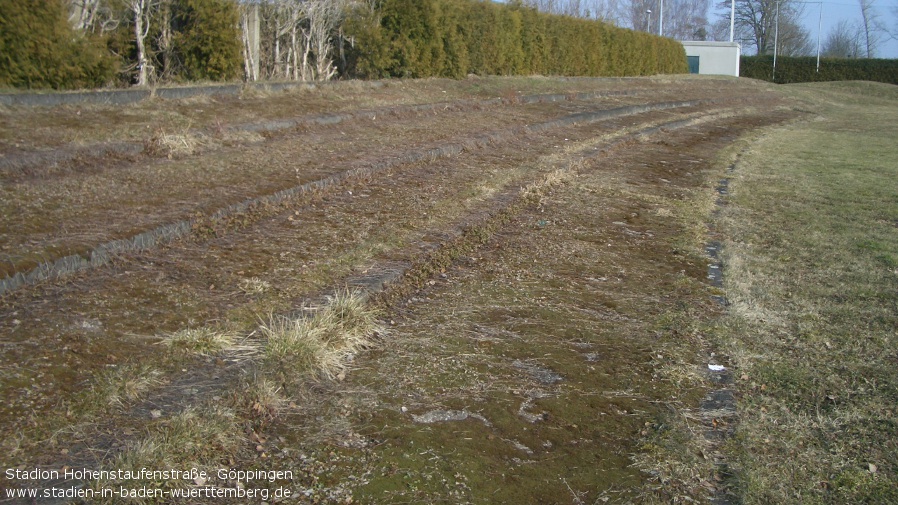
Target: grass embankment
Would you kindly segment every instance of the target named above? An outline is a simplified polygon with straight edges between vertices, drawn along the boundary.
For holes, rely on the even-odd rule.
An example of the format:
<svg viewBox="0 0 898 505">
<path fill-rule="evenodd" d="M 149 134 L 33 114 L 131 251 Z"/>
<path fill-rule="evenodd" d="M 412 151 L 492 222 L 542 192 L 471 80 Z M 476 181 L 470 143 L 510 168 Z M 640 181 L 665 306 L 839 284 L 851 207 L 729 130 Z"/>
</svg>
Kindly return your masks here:
<svg viewBox="0 0 898 505">
<path fill-rule="evenodd" d="M 784 90 L 820 111 L 819 120 L 778 128 L 755 144 L 739 161 L 730 184 L 731 198 L 722 215 L 722 226 L 728 239 L 725 243 L 725 286 L 731 305 L 721 336 L 722 349 L 731 357 L 742 395 L 739 404 L 740 425 L 729 449 L 743 503 L 898 503 L 898 336 L 898 171 L 898 89 L 890 86 L 859 83 L 799 86 Z"/>
</svg>

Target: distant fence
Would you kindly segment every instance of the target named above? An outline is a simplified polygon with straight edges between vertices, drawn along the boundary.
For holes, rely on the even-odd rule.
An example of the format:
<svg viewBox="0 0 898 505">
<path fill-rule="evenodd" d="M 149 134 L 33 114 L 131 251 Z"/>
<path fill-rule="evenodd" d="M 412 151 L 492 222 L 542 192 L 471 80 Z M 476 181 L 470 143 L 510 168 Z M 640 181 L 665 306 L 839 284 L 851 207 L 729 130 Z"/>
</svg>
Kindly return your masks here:
<svg viewBox="0 0 898 505">
<path fill-rule="evenodd" d="M 818 73 L 816 57 L 777 57 L 775 79 L 773 72 L 773 56 L 748 56 L 741 59 L 740 76 L 764 80 L 784 84 L 792 83 L 853 80 L 874 81 L 898 85 L 898 60 L 888 59 L 845 59 L 825 58 L 821 59 Z"/>
</svg>

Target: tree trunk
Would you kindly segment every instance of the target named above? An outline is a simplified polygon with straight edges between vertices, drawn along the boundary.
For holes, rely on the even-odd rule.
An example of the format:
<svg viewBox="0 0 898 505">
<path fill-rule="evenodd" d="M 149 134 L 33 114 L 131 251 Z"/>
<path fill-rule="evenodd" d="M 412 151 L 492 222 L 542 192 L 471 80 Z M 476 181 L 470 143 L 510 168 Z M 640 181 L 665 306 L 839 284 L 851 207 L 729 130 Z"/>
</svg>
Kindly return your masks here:
<svg viewBox="0 0 898 505">
<path fill-rule="evenodd" d="M 259 8 L 257 4 L 243 6 L 241 16 L 242 37 L 244 57 L 245 79 L 250 82 L 254 82 L 258 80 L 260 71 L 259 52 L 259 33 L 260 29 L 259 14 Z"/>
<path fill-rule="evenodd" d="M 173 65 L 174 59 L 173 55 L 172 32 L 172 0 L 163 0 L 161 10 L 161 32 L 159 38 L 159 47 L 161 54 L 162 62 L 161 79 L 164 80 L 170 78 L 174 72 Z"/>
<path fill-rule="evenodd" d="M 274 50 L 274 73 L 273 71 L 274 76 L 280 76 L 280 72 L 279 69 L 281 64 L 280 47 L 280 37 L 276 35 L 275 37 Z"/>
<path fill-rule="evenodd" d="M 297 29 L 296 24 L 294 24 L 291 29 L 291 51 L 293 68 L 292 69 L 293 77 L 292 75 L 293 80 L 299 80 L 299 61 L 298 50 Z"/>
<path fill-rule="evenodd" d="M 871 31 L 875 29 L 872 25 L 875 17 L 871 0 L 859 0 L 861 9 L 864 34 L 865 39 L 866 53 L 866 58 L 873 58 L 876 43 L 875 36 Z"/>
<path fill-rule="evenodd" d="M 138 71 L 137 82 L 137 86 L 146 86 L 148 81 L 148 62 L 146 54 L 145 41 L 147 30 L 144 26 L 145 21 L 145 12 L 147 8 L 146 0 L 132 0 L 131 5 L 132 11 L 134 15 L 135 26 L 134 30 L 137 49 L 137 67 Z"/>
</svg>

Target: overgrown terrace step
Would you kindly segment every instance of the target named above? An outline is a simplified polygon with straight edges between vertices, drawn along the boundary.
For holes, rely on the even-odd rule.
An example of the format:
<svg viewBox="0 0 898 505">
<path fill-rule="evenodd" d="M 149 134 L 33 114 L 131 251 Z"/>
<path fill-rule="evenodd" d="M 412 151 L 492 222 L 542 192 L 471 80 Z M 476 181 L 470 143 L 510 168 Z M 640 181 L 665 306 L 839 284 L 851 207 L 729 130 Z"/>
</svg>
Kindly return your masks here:
<svg viewBox="0 0 898 505">
<path fill-rule="evenodd" d="M 172 137 L 216 138 L 225 143 L 243 140 L 238 136 L 233 137 L 228 134 L 252 133 L 262 134 L 269 138 L 300 128 L 305 130 L 319 126 L 330 126 L 353 121 L 366 121 L 379 116 L 383 118 L 404 119 L 425 115 L 434 115 L 490 109 L 508 105 L 582 101 L 591 101 L 619 97 L 631 97 L 646 93 L 647 89 L 635 87 L 627 90 L 610 90 L 600 92 L 526 95 L 512 98 L 470 99 L 412 105 L 405 105 L 332 113 L 307 115 L 291 118 L 274 119 L 221 127 L 213 126 L 195 129 L 186 129 L 177 133 L 172 132 Z M 84 145 L 73 145 L 45 150 L 10 152 L 0 156 L 0 179 L 9 182 L 21 180 L 38 180 L 74 172 L 90 171 L 96 163 L 107 157 L 122 157 L 128 162 L 140 155 L 151 157 L 166 157 L 172 152 L 157 144 L 158 139 L 150 137 L 141 142 L 110 141 Z M 263 137 L 249 137 L 260 142 Z M 205 152 L 210 149 L 198 149 L 196 153 Z"/>
<path fill-rule="evenodd" d="M 195 158 L 157 161 L 133 165 L 116 173 L 78 174 L 38 184 L 22 183 L 5 187 L 9 196 L 0 202 L 0 208 L 9 217 L 0 224 L 0 274 L 12 275 L 72 254 L 89 255 L 91 249 L 111 239 L 128 239 L 169 223 L 200 215 L 206 217 L 223 208 L 299 186 L 312 187 L 315 182 L 345 171 L 379 164 L 400 162 L 407 153 L 469 138 L 471 130 L 490 131 L 528 123 L 563 113 L 546 104 L 509 110 L 500 115 L 473 111 L 440 124 L 437 117 L 425 116 L 407 121 L 384 118 L 362 123 L 240 148 L 233 148 Z"/>
<path fill-rule="evenodd" d="M 401 121 L 388 115 L 375 121 L 350 121 L 340 127 L 323 127 L 319 130 L 296 133 L 263 143 L 240 144 L 196 157 L 178 154 L 171 160 L 144 160 L 140 163 L 127 163 L 106 173 L 105 168 L 116 165 L 116 161 L 91 163 L 89 169 L 37 185 L 25 182 L 8 184 L 6 202 L 0 208 L 10 219 L 0 225 L 0 276 L 13 276 L 53 262 L 68 255 L 89 256 L 92 249 L 107 241 L 124 240 L 198 213 L 207 214 L 250 197 L 285 189 L 285 181 L 308 182 L 329 174 L 354 158 L 360 163 L 374 160 L 386 150 L 437 145 L 468 133 L 460 128 L 490 130 L 488 118 L 494 121 L 493 126 L 516 124 L 534 124 L 565 111 L 585 110 L 582 101 L 551 102 L 572 94 L 554 94 L 523 101 L 548 102 L 533 106 L 503 107 L 500 114 L 489 114 L 489 110 L 459 113 L 445 117 L 427 114 Z M 654 89 L 651 97 L 657 101 L 694 96 L 709 98 L 725 96 L 730 99 L 755 95 L 726 93 L 715 86 L 693 84 L 686 89 Z M 645 98 L 627 98 L 627 90 L 608 90 L 621 96 L 611 101 L 641 103 Z"/>
<path fill-rule="evenodd" d="M 113 267 L 79 279 L 68 285 L 46 285 L 8 298 L 6 314 L 12 340 L 5 353 L 9 361 L 43 360 L 31 347 L 41 343 L 30 336 L 37 335 L 60 353 L 50 360 L 63 376 L 86 371 L 85 363 L 142 352 L 146 341 L 126 335 L 150 335 L 173 330 L 196 321 L 240 316 L 252 322 L 258 313 L 288 308 L 308 292 L 325 287 L 336 277 L 380 253 L 418 240 L 437 224 L 463 215 L 503 185 L 534 177 L 531 160 L 543 154 L 559 152 L 560 137 L 532 134 L 486 152 L 439 160 L 385 173 L 383 177 L 343 188 L 346 192 L 334 192 L 320 200 L 297 202 L 298 207 L 283 209 L 236 232 L 204 242 L 187 241 L 162 250 L 147 251 L 131 260 L 121 257 Z M 564 133 L 574 143 L 576 134 L 585 139 L 587 152 L 597 152 L 615 138 L 592 140 L 596 134 L 610 133 L 606 125 L 585 124 Z M 272 283 L 274 295 L 259 299 L 247 295 L 244 283 L 256 281 Z M 276 287 L 286 279 L 294 279 L 289 290 Z M 52 301 L 51 305 L 33 304 L 33 299 Z M 70 378 L 62 384 L 78 382 Z"/>
<path fill-rule="evenodd" d="M 364 289 L 367 297 L 373 297 L 372 303 L 390 304 L 397 300 L 403 300 L 415 290 L 441 281 L 439 273 L 448 269 L 459 257 L 470 256 L 520 210 L 532 203 L 518 188 L 536 180 L 536 185 L 552 184 L 553 178 L 544 176 L 575 170 L 583 160 L 603 155 L 616 146 L 628 145 L 637 138 L 691 125 L 707 116 L 701 115 L 692 119 L 657 122 L 608 141 L 601 142 L 587 136 L 588 130 L 580 133 L 581 141 L 559 155 L 546 154 L 519 178 L 507 180 L 504 187 L 487 198 L 478 200 L 474 207 L 463 210 L 456 218 L 435 227 L 428 227 L 422 239 L 395 250 L 384 251 L 362 262 L 366 267 L 352 266 L 339 283 L 330 278 L 322 287 L 326 290 L 344 284 Z M 166 383 L 124 412 L 125 417 L 115 416 L 95 425 L 95 432 L 86 434 L 91 441 L 86 445 L 76 443 L 66 448 L 67 460 L 54 462 L 49 466 L 84 466 L 93 467 L 106 462 L 94 460 L 97 448 L 115 453 L 139 440 L 155 417 L 176 415 L 199 402 L 226 398 L 245 378 L 258 370 L 254 359 L 243 354 L 230 354 L 226 352 L 213 360 L 200 359 L 188 365 L 179 364 Z M 306 307 L 310 298 L 322 300 L 322 296 L 304 292 L 301 307 Z M 342 194 L 338 199 L 345 204 L 352 205 L 353 195 Z M 254 235 L 271 236 L 274 231 L 263 222 L 263 233 Z M 407 176 L 406 186 L 415 187 L 414 179 Z M 455 176 L 458 171 L 444 171 L 441 176 Z M 304 310 L 294 308 L 289 315 L 298 316 Z M 467 163 L 466 159 L 456 159 L 451 164 Z M 238 422 L 233 429 L 242 437 Z M 231 244 L 235 250 L 242 251 L 244 247 Z M 436 169 L 425 181 L 441 172 Z M 340 203 L 333 201 L 329 206 L 338 207 Z M 485 167 L 471 166 L 470 171 Z M 521 153 L 523 159 L 530 153 Z M 404 175 L 396 173 L 391 178 Z M 359 198 L 374 198 L 370 195 Z"/>
<path fill-rule="evenodd" d="M 54 260 L 44 261 L 30 270 L 21 269 L 30 262 L 9 260 L 14 266 L 0 283 L 0 294 L 45 280 L 62 277 L 72 273 L 108 264 L 115 255 L 144 251 L 185 236 L 201 227 L 235 218 L 239 219 L 261 207 L 276 206 L 294 198 L 341 184 L 349 180 L 375 176 L 380 172 L 403 164 L 458 155 L 460 152 L 480 149 L 487 145 L 505 142 L 522 135 L 546 132 L 577 123 L 592 123 L 649 112 L 711 105 L 712 101 L 654 102 L 653 103 L 579 112 L 548 121 L 454 139 L 453 142 L 426 149 L 411 150 L 390 158 L 373 161 L 356 162 L 354 167 L 331 170 L 331 175 L 259 197 L 254 197 L 193 219 L 186 219 L 157 226 L 154 229 L 85 249 L 83 253 L 66 255 Z M 51 250 L 60 251 L 84 248 L 68 244 L 64 235 L 50 251 L 45 248 L 42 256 L 52 255 Z M 134 224 L 119 220 L 119 227 Z M 117 231 L 108 229 L 104 233 L 113 235 Z M 81 239 L 80 234 L 67 239 Z"/>
</svg>

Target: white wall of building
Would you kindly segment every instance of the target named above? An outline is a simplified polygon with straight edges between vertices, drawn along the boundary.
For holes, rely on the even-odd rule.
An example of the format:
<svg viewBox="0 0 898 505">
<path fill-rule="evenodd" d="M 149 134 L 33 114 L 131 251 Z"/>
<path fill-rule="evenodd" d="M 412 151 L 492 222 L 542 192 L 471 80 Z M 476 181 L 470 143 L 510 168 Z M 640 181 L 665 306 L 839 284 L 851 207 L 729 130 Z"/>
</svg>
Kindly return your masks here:
<svg viewBox="0 0 898 505">
<path fill-rule="evenodd" d="M 741 52 L 741 47 L 738 43 L 732 42 L 688 41 L 682 41 L 687 56 L 697 56 L 699 60 L 699 74 L 739 76 L 739 68 Z"/>
</svg>

